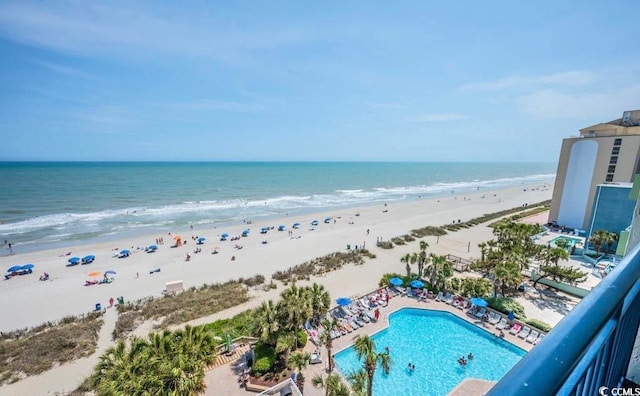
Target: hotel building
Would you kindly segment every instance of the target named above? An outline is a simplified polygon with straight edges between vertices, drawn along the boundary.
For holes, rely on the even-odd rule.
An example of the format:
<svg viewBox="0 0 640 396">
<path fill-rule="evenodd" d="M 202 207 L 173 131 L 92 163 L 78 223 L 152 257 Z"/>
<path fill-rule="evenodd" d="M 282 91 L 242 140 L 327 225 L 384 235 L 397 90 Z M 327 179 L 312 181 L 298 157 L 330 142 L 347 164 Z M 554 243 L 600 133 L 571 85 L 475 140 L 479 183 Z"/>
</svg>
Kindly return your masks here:
<svg viewBox="0 0 640 396">
<path fill-rule="evenodd" d="M 599 185 L 610 183 L 633 183 L 636 174 L 640 173 L 640 110 L 624 111 L 622 118 L 581 129 L 578 137 L 565 138 L 562 144 L 549 216 L 549 221 L 555 221 L 558 225 L 587 231 L 594 209 L 594 202 Z"/>
</svg>

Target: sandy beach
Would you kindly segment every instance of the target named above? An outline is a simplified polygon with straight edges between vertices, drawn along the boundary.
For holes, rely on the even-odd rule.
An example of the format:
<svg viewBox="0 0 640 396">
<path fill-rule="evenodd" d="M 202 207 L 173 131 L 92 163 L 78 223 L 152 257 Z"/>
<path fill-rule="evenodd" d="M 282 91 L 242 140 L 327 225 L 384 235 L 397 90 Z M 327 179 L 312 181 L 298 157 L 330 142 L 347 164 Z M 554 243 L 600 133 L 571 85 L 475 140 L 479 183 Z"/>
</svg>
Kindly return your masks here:
<svg viewBox="0 0 640 396">
<path fill-rule="evenodd" d="M 464 221 L 481 215 L 545 200 L 551 197 L 550 186 L 523 185 L 509 189 L 492 191 L 478 191 L 474 194 L 454 195 L 438 199 L 424 199 L 410 202 L 382 204 L 360 208 L 349 208 L 311 215 L 285 218 L 215 229 L 178 229 L 169 234 L 144 236 L 122 241 L 79 246 L 21 254 L 6 255 L 1 258 L 4 267 L 28 263 L 35 264 L 34 273 L 5 280 L 0 283 L 0 307 L 6 314 L 0 326 L 0 331 L 7 331 L 90 311 L 99 303 L 106 307 L 110 298 L 122 296 L 128 301 L 150 296 L 160 296 L 167 282 L 183 280 L 185 288 L 261 274 L 269 280 L 272 273 L 329 253 L 346 250 L 347 245 L 364 246 L 379 255 L 379 265 L 366 272 L 369 279 L 358 278 L 358 283 L 344 276 L 332 277 L 337 284 L 327 288 L 348 295 L 368 289 L 378 280 L 381 273 L 403 270 L 398 263 L 402 248 L 385 251 L 374 246 L 378 238 L 387 239 L 407 233 L 412 229 L 429 225 L 440 225 L 460 219 Z M 477 255 L 477 243 L 484 240 L 484 234 L 479 240 L 462 240 L 454 233 L 442 238 L 440 246 L 432 246 L 431 251 L 444 249 L 453 254 L 465 257 Z M 113 283 L 85 286 L 85 281 L 91 279 L 87 274 L 94 271 L 102 273 L 112 269 L 116 274 Z M 68 257 L 82 257 L 90 254 L 97 256 L 94 263 L 66 267 Z M 220 234 L 227 233 L 232 237 L 238 236 L 249 227 L 251 234 L 236 241 L 220 241 Z M 161 236 L 164 242 L 155 253 L 145 253 L 143 248 L 152 244 Z M 186 244 L 175 248 L 171 247 L 174 235 L 181 235 Z M 121 249 L 129 249 L 132 254 L 126 258 L 114 258 Z M 203 245 L 198 245 L 191 239 L 196 236 L 207 238 Z M 50 274 L 50 281 L 38 281 L 43 272 Z M 266 234 L 260 234 L 261 227 L 275 227 Z M 302 224 L 298 230 L 290 229 L 296 221 Z M 276 230 L 279 224 L 287 225 L 285 232 Z M 315 218 L 321 223 L 313 228 L 310 224 Z M 203 251 L 194 255 L 195 247 L 200 247 Z M 332 222 L 324 223 L 325 217 L 332 217 Z M 158 267 L 161 272 L 149 273 Z M 186 262 L 187 253 L 192 257 Z M 218 254 L 211 253 L 217 247 Z"/>
</svg>

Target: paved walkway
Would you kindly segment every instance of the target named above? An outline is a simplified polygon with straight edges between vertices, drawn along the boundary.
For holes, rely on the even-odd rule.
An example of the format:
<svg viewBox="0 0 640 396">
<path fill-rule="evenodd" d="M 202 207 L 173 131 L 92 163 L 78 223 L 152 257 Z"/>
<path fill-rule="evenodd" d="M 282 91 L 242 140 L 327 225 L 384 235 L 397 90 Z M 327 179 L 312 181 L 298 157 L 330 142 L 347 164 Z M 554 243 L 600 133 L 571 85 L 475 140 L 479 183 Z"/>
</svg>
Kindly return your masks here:
<svg viewBox="0 0 640 396">
<path fill-rule="evenodd" d="M 67 394 L 76 389 L 87 377 L 91 375 L 93 369 L 99 361 L 99 357 L 113 344 L 112 339 L 112 333 L 115 327 L 117 316 L 117 310 L 114 308 L 109 308 L 103 316 L 104 323 L 99 333 L 96 351 L 91 356 L 73 361 L 54 368 L 41 374 L 27 378 L 16 383 L 0 387 L 0 396 L 18 396 L 51 395 Z M 43 393 L 43 389 L 47 389 L 46 393 Z"/>
</svg>

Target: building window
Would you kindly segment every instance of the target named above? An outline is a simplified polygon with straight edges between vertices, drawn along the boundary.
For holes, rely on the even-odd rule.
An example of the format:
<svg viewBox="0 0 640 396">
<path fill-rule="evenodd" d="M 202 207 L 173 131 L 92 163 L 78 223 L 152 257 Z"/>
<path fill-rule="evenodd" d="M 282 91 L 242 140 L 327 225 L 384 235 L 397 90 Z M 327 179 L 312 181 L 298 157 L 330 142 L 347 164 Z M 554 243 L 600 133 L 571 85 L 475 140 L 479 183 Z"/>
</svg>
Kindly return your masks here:
<svg viewBox="0 0 640 396">
<path fill-rule="evenodd" d="M 615 169 L 617 167 L 614 165 L 610 165 L 608 168 L 608 173 L 615 173 Z"/>
<path fill-rule="evenodd" d="M 610 165 L 614 165 L 617 164 L 618 157 L 616 156 L 612 156 L 610 159 Z"/>
<path fill-rule="evenodd" d="M 620 151 L 620 146 L 614 146 L 611 153 L 613 155 L 619 155 Z"/>
<path fill-rule="evenodd" d="M 621 145 L 622 139 L 620 138 L 616 138 L 614 141 L 614 146 L 619 146 Z"/>
<path fill-rule="evenodd" d="M 608 174 L 606 177 L 606 182 L 613 182 L 613 174 Z"/>
</svg>

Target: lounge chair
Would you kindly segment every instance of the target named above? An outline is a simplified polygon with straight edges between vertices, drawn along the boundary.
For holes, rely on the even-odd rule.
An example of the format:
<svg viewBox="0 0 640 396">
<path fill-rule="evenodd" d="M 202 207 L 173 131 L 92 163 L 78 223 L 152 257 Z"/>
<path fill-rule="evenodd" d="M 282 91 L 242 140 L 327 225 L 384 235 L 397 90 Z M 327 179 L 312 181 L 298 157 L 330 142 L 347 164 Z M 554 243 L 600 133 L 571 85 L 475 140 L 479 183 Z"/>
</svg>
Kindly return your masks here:
<svg viewBox="0 0 640 396">
<path fill-rule="evenodd" d="M 427 301 L 428 299 L 428 292 L 425 288 L 421 294 L 420 293 L 419 300 L 422 300 Z"/>
<path fill-rule="evenodd" d="M 516 335 L 520 338 L 525 339 L 526 339 L 531 331 L 530 327 L 526 326 Z"/>
<path fill-rule="evenodd" d="M 498 323 L 496 326 L 496 329 L 501 330 L 502 330 L 506 327 L 507 323 L 507 319 L 503 317 Z"/>
<path fill-rule="evenodd" d="M 442 302 L 448 303 L 448 301 L 452 299 L 452 295 L 450 293 L 446 293 L 440 300 Z"/>
<path fill-rule="evenodd" d="M 486 312 L 486 308 L 482 307 L 475 315 L 475 317 L 479 318 L 483 318 Z"/>
<path fill-rule="evenodd" d="M 535 345 L 536 345 L 544 339 L 545 335 L 546 334 L 540 334 L 538 338 L 532 343 Z"/>
<path fill-rule="evenodd" d="M 444 296 L 443 292 L 439 292 L 435 299 L 436 301 L 440 301 L 442 300 Z"/>
<path fill-rule="evenodd" d="M 494 325 L 498 323 L 502 318 L 501 315 L 492 311 L 490 314 L 489 323 Z"/>
<path fill-rule="evenodd" d="M 530 334 L 527 337 L 525 342 L 534 343 L 535 340 L 536 341 L 539 335 L 539 332 L 535 330 L 532 330 Z"/>
<path fill-rule="evenodd" d="M 413 297 L 415 296 L 411 287 L 409 287 L 406 289 L 406 293 L 407 297 Z"/>
<path fill-rule="evenodd" d="M 370 307 L 368 300 L 365 298 L 360 298 L 362 299 L 358 300 L 361 305 L 364 309 L 371 309 L 371 305 Z"/>
<path fill-rule="evenodd" d="M 522 327 L 523 326 L 518 323 L 515 323 L 511 328 L 509 331 L 511 334 L 515 335 L 519 332 L 521 331 Z"/>
<path fill-rule="evenodd" d="M 322 362 L 321 354 L 319 349 L 315 351 L 311 354 L 311 355 L 309 363 L 312 364 L 321 364 Z"/>
</svg>

